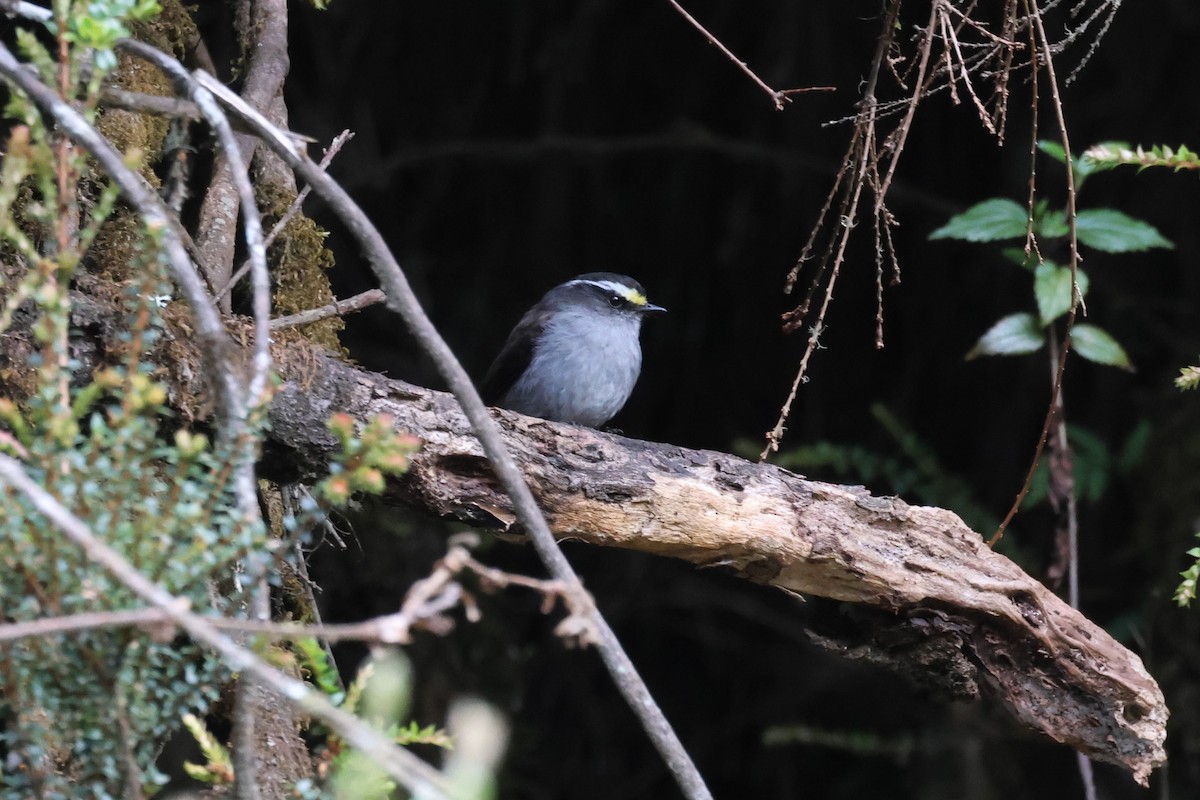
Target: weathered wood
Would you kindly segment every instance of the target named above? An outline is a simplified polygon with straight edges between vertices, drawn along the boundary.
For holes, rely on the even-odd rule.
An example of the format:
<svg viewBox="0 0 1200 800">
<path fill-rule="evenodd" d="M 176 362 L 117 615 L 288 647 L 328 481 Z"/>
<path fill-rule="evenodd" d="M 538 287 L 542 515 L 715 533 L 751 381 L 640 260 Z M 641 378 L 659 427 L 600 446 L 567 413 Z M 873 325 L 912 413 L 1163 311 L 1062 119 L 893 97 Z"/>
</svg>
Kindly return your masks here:
<svg viewBox="0 0 1200 800">
<path fill-rule="evenodd" d="M 723 566 L 756 583 L 855 604 L 856 640 L 820 638 L 849 657 L 870 658 L 962 698 L 992 695 L 1025 724 L 1094 758 L 1125 766 L 1142 783 L 1163 762 L 1167 711 L 1161 691 L 1138 657 L 1007 559 L 992 551 L 953 512 L 871 495 L 863 489 L 812 481 L 770 465 L 755 464 L 726 454 L 644 442 L 498 411 L 508 442 L 558 537 L 683 559 L 702 566 Z M 477 442 L 452 397 L 353 367 L 304 342 L 281 335 L 273 352 L 284 380 L 271 409 L 263 472 L 285 480 L 322 477 L 337 445 L 324 426 L 330 414 L 341 410 L 362 419 L 385 412 L 424 442 L 409 473 L 388 487 L 388 499 L 475 524 L 514 532 L 513 518 Z M 72 356 L 84 373 L 120 355 L 123 316 L 114 302 L 74 295 Z M 171 385 L 169 395 L 185 420 L 203 413 L 203 360 L 174 324 L 155 355 Z M 24 315 L 18 314 L 13 328 L 0 337 L 0 366 L 27 363 L 33 346 Z M 0 395 L 17 389 L 0 385 Z"/>
<path fill-rule="evenodd" d="M 724 566 L 752 582 L 867 606 L 904 646 L 877 646 L 862 654 L 897 666 L 910 659 L 914 670 L 942 669 L 961 694 L 991 693 L 1025 724 L 1092 757 L 1126 766 L 1141 784 L 1163 762 L 1167 711 L 1162 693 L 1138 657 L 1003 556 L 990 550 L 954 513 L 938 508 L 911 506 L 896 498 L 874 497 L 863 489 L 812 481 L 770 465 L 755 464 L 727 454 L 638 441 L 498 411 L 508 440 L 557 536 L 684 559 L 701 566 Z M 322 424 L 336 410 L 364 419 L 380 412 L 394 416 L 398 428 L 416 434 L 424 443 L 409 474 L 389 488 L 389 498 L 470 523 L 512 529 L 513 516 L 467 423 L 450 396 L 359 370 L 322 355 L 289 368 L 271 414 L 272 444 L 287 451 L 286 463 L 303 474 L 320 475 L 334 444 Z"/>
</svg>

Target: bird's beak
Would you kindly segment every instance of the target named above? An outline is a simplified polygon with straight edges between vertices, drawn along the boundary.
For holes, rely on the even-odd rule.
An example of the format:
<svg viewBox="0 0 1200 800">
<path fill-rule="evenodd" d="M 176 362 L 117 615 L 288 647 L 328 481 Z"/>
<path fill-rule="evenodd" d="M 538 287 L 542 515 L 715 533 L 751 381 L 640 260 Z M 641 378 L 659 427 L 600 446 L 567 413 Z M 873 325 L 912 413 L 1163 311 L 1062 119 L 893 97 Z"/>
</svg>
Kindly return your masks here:
<svg viewBox="0 0 1200 800">
<path fill-rule="evenodd" d="M 656 312 L 666 313 L 667 309 L 663 307 L 657 305 L 651 304 L 647 304 L 640 309 L 643 313 L 647 313 Z"/>
</svg>

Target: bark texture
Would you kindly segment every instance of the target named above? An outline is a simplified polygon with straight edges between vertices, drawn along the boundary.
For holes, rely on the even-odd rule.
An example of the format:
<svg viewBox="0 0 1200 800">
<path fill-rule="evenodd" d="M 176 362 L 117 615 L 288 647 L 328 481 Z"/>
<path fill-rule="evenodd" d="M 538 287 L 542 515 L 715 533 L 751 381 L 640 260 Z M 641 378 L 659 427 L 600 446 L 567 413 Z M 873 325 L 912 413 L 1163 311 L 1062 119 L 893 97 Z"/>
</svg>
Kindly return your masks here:
<svg viewBox="0 0 1200 800">
<path fill-rule="evenodd" d="M 703 566 L 723 566 L 756 583 L 867 607 L 868 626 L 889 633 L 843 651 L 907 669 L 962 696 L 994 695 L 1023 723 L 1094 758 L 1124 765 L 1143 786 L 1153 768 L 1163 763 L 1167 711 L 1161 691 L 1138 657 L 1006 558 L 994 552 L 952 512 L 870 495 L 864 489 L 811 481 L 787 471 L 724 454 L 634 440 L 498 411 L 510 445 L 557 536 L 678 558 Z M 409 473 L 388 489 L 391 499 L 470 523 L 512 530 L 514 517 L 453 397 L 393 380 L 318 355 L 293 361 L 271 412 L 271 444 L 287 453 L 281 461 L 302 475 L 320 475 L 335 444 L 322 424 L 336 410 L 363 419 L 382 412 L 394 416 L 398 428 L 421 437 L 424 444 Z"/>
<path fill-rule="evenodd" d="M 811 481 L 772 465 L 754 464 L 727 454 L 635 440 L 498 411 L 507 442 L 527 476 L 556 536 L 683 559 L 698 565 L 726 567 L 752 582 L 853 604 L 854 633 L 819 631 L 826 644 L 853 658 L 871 658 L 959 698 L 995 697 L 1025 724 L 1092 757 L 1127 767 L 1141 784 L 1166 759 L 1163 747 L 1168 712 L 1161 691 L 1138 657 L 1003 556 L 992 551 L 953 512 L 870 495 L 865 489 Z M 513 514 L 453 397 L 352 367 L 305 341 L 280 336 L 273 354 L 283 380 L 273 404 L 262 472 L 280 481 L 322 477 L 337 444 L 324 425 L 331 413 L 344 411 L 364 420 L 375 414 L 392 414 L 398 427 L 424 442 L 409 472 L 387 488 L 390 500 L 514 534 Z M 84 374 L 121 354 L 121 315 L 117 304 L 75 294 L 72 354 Z M 174 327 L 155 354 L 171 384 L 170 397 L 185 420 L 203 414 L 202 355 L 186 341 L 185 327 Z M 26 363 L 31 354 L 30 320 L 18 313 L 13 328 L 0 337 L 0 366 Z"/>
</svg>

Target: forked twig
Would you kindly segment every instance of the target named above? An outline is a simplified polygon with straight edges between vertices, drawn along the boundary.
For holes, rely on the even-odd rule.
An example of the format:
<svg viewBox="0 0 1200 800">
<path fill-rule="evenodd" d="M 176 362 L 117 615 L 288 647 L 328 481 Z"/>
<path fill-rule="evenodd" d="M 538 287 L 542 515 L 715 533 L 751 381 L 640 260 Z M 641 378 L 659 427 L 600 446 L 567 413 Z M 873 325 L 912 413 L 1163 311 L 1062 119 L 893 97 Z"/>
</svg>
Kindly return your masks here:
<svg viewBox="0 0 1200 800">
<path fill-rule="evenodd" d="M 271 320 L 270 327 L 271 331 L 311 324 L 324 319 L 346 315 L 386 301 L 386 296 L 380 289 L 371 289 L 348 298 L 321 307 L 300 312 Z"/>
<path fill-rule="evenodd" d="M 833 292 L 857 218 L 858 207 L 864 185 L 869 181 L 877 195 L 873 213 L 878 228 L 881 218 L 884 225 L 892 225 L 892 218 L 883 203 L 878 168 L 879 153 L 876 149 L 877 102 L 876 97 L 879 76 L 891 46 L 901 0 L 892 0 L 884 19 L 871 69 L 860 101 L 853 135 L 834 184 L 799 259 L 788 275 L 787 290 L 791 289 L 820 232 L 824 230 L 835 196 L 841 195 L 836 228 L 826 246 L 805 300 L 794 310 L 783 314 L 785 330 L 795 330 L 803 325 L 822 280 L 826 281 L 822 302 L 815 321 L 809 328 L 809 335 L 795 376 L 774 427 L 767 434 L 760 461 L 764 461 L 778 449 L 786 429 L 785 425 L 801 384 L 806 381 L 809 360 L 818 348 L 826 314 L 832 300 Z M 890 236 L 883 240 L 877 238 L 877 243 L 890 242 Z"/>
<path fill-rule="evenodd" d="M 264 246 L 269 247 L 299 210 L 310 192 L 310 187 L 305 186 L 294 198 L 286 211 L 274 225 L 264 240 Z M 326 149 L 319 165 L 321 169 L 326 169 L 345 143 L 352 139 L 354 134 L 348 130 L 344 130 L 334 138 Z M 245 275 L 251 267 L 251 263 L 247 259 L 216 294 L 218 300 L 226 296 Z"/>
<path fill-rule="evenodd" d="M 714 35 L 675 0 L 666 1 L 690 24 L 704 36 L 710 43 L 716 47 L 771 98 L 777 110 L 782 111 L 791 100 L 791 95 L 813 92 L 835 91 L 834 87 L 830 86 L 798 88 L 779 90 L 774 89 L 765 82 Z"/>
</svg>

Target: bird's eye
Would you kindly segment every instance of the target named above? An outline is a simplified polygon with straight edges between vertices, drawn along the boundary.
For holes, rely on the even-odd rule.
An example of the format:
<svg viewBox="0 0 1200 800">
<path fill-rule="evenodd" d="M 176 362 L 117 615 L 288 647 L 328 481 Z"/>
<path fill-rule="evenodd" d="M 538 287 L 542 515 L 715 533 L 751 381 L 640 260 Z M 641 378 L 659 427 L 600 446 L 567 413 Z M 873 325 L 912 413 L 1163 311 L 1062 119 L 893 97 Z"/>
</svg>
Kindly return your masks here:
<svg viewBox="0 0 1200 800">
<path fill-rule="evenodd" d="M 624 302 L 624 298 L 618 294 L 614 294 L 609 296 L 608 301 L 611 307 L 616 308 L 620 308 Z"/>
</svg>

